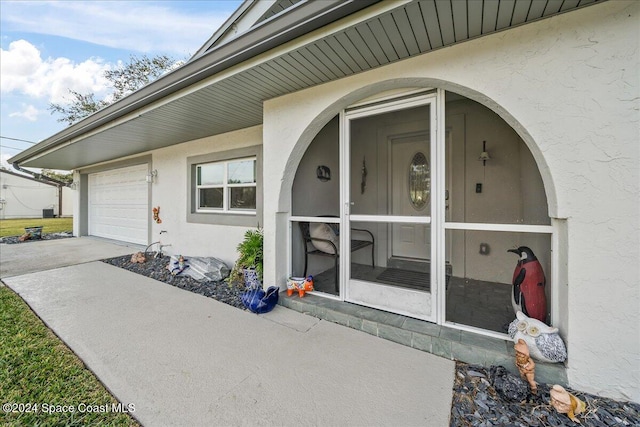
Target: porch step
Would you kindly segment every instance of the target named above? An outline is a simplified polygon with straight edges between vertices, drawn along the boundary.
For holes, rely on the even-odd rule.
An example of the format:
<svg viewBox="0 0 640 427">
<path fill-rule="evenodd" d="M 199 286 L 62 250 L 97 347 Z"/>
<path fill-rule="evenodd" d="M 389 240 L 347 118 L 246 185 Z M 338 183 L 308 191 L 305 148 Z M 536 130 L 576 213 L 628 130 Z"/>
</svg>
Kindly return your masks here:
<svg viewBox="0 0 640 427">
<path fill-rule="evenodd" d="M 489 368 L 492 365 L 501 365 L 517 375 L 515 364 L 515 352 L 511 341 L 484 336 L 474 333 L 451 328 L 408 317 L 354 304 L 308 294 L 302 299 L 296 295 L 288 297 L 286 292 L 281 292 L 278 304 L 293 310 L 321 319 L 349 327 L 407 346 L 452 360 L 456 360 Z M 536 382 L 567 386 L 566 368 L 564 364 L 550 364 L 536 361 Z"/>
</svg>

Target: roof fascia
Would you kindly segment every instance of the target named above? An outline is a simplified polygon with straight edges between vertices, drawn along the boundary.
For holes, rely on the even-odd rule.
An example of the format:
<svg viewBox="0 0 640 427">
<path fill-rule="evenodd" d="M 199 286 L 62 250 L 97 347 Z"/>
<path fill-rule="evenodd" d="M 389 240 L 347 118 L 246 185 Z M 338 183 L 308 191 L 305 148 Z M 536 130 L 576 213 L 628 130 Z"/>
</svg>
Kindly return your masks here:
<svg viewBox="0 0 640 427">
<path fill-rule="evenodd" d="M 307 2 L 276 19 L 267 21 L 227 43 L 221 45 L 122 99 L 102 109 L 88 117 L 72 125 L 9 159 L 10 163 L 21 163 L 70 140 L 135 111 L 215 74 L 326 25 L 377 3 L 382 0 L 325 0 Z"/>
<path fill-rule="evenodd" d="M 10 175 L 25 179 L 39 183 L 50 185 L 54 187 L 58 187 L 58 185 L 52 182 L 43 180 L 36 179 L 32 177 L 14 172 L 6 169 L 0 169 L 0 173 L 6 173 Z"/>
<path fill-rule="evenodd" d="M 245 0 L 223 24 L 196 52 L 189 61 L 191 61 L 205 53 L 232 29 L 233 26 L 238 24 L 250 10 L 254 8 L 261 0 Z"/>
</svg>

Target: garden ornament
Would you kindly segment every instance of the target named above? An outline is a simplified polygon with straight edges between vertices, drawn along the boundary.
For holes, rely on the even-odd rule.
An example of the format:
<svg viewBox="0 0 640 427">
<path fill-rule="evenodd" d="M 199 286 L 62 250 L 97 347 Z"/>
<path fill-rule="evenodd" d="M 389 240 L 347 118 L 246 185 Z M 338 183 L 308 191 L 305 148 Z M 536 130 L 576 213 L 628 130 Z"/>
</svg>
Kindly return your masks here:
<svg viewBox="0 0 640 427">
<path fill-rule="evenodd" d="M 162 222 L 163 221 L 159 218 L 160 206 L 158 206 L 152 208 L 153 215 L 153 219 L 157 224 L 161 224 Z"/>
<path fill-rule="evenodd" d="M 520 258 L 515 268 L 512 281 L 513 287 L 513 291 L 511 296 L 514 313 L 521 311 L 528 316 L 536 319 L 542 322 L 546 322 L 547 312 L 547 306 L 545 290 L 546 279 L 541 265 L 531 249 L 525 246 L 522 246 L 516 249 L 511 249 L 507 251 L 517 254 Z"/>
<path fill-rule="evenodd" d="M 559 385 L 553 385 L 550 391 L 551 403 L 558 413 L 564 413 L 574 422 L 580 423 L 580 420 L 575 415 L 579 414 L 585 411 L 587 404 L 569 392 Z"/>
<path fill-rule="evenodd" d="M 508 333 L 515 343 L 520 339 L 523 339 L 527 345 L 531 355 L 534 359 L 546 362 L 553 363 L 565 362 L 567 356 L 567 352 L 565 344 L 560 336 L 558 332 L 558 328 L 551 327 L 536 319 L 528 317 L 523 312 L 517 312 L 515 321 L 512 321 L 508 328 Z"/>
<path fill-rule="evenodd" d="M 241 295 L 241 300 L 245 307 L 257 314 L 261 314 L 266 313 L 272 310 L 278 302 L 280 288 L 276 286 L 270 286 L 266 292 L 261 288 L 249 290 L 245 292 Z"/>
<path fill-rule="evenodd" d="M 521 378 L 526 380 L 529 384 L 533 394 L 537 394 L 537 385 L 534 379 L 535 375 L 535 362 L 531 359 L 527 345 L 524 340 L 520 339 L 514 346 L 516 353 L 516 365 L 519 371 Z"/>
<path fill-rule="evenodd" d="M 299 297 L 304 297 L 305 293 L 309 292 L 314 290 L 313 285 L 313 278 L 310 274 L 307 278 L 299 277 L 290 277 L 287 281 L 287 295 L 291 297 L 294 291 L 298 292 Z"/>
<path fill-rule="evenodd" d="M 186 263 L 187 260 L 181 255 L 178 258 L 178 259 L 177 263 L 174 263 L 169 269 L 172 275 L 177 275 L 181 273 L 187 268 L 189 267 Z"/>
</svg>

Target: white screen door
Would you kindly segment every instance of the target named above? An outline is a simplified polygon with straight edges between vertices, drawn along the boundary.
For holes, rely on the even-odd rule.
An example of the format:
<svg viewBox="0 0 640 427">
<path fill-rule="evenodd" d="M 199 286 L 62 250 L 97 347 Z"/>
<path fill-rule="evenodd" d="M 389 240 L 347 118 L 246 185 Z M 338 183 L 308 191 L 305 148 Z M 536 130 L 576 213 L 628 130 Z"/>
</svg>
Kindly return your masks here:
<svg viewBox="0 0 640 427">
<path fill-rule="evenodd" d="M 342 148 L 341 229 L 341 284 L 347 301 L 425 320 L 436 321 L 436 286 L 431 279 L 432 234 L 431 229 L 432 210 L 431 195 L 434 148 L 430 141 L 436 141 L 436 95 L 422 95 L 350 109 L 342 113 L 341 144 Z M 369 247 L 358 249 L 367 238 L 369 232 L 375 238 L 375 249 L 373 258 Z"/>
</svg>

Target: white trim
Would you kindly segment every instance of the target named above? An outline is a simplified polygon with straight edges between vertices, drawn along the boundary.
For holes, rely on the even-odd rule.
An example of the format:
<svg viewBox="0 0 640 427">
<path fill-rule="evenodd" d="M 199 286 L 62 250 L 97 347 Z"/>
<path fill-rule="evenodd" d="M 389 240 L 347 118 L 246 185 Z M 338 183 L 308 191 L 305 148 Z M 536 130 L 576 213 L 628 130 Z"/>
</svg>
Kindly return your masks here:
<svg viewBox="0 0 640 427">
<path fill-rule="evenodd" d="M 445 229 L 458 230 L 483 231 L 515 232 L 529 233 L 554 234 L 554 227 L 550 225 L 537 225 L 515 224 L 476 223 L 445 222 L 444 227 Z"/>
<path fill-rule="evenodd" d="M 383 215 L 351 215 L 351 222 L 363 222 L 386 223 L 400 223 L 423 224 L 431 224 L 431 217 L 427 216 L 405 216 Z"/>
<path fill-rule="evenodd" d="M 333 223 L 340 224 L 340 217 L 318 217 L 296 216 L 290 216 L 289 221 L 292 222 L 301 222 L 324 223 Z"/>
<path fill-rule="evenodd" d="M 343 230 L 340 234 L 340 244 L 342 248 L 349 248 L 351 239 L 350 218 L 349 220 L 350 208 L 350 193 L 348 175 L 350 169 L 349 165 L 350 157 L 349 147 L 350 121 L 344 109 L 340 113 L 340 118 L 339 127 L 340 131 L 339 140 L 339 150 L 340 164 L 339 169 L 340 177 L 340 213 L 341 229 Z M 347 282 L 350 270 L 351 255 L 351 251 L 343 251 L 343 255 L 339 257 L 339 296 L 344 302 L 348 297 L 348 289 Z"/>
<path fill-rule="evenodd" d="M 387 101 L 403 99 L 405 100 L 410 97 L 422 95 L 433 95 L 435 89 L 431 88 L 419 88 L 417 89 L 402 89 L 394 91 L 391 94 L 379 96 L 381 94 L 374 95 L 349 106 L 347 110 L 351 113 L 356 110 L 360 110 L 361 108 L 369 106 L 373 107 L 380 104 L 385 103 L 385 105 L 389 105 Z"/>
<path fill-rule="evenodd" d="M 512 341 L 510 337 L 506 334 L 501 333 L 468 325 L 456 323 L 454 322 L 446 321 L 442 323 L 442 327 L 443 326 L 458 330 L 476 333 L 480 335 L 491 337 L 508 341 Z"/>
<path fill-rule="evenodd" d="M 382 114 L 426 105 L 435 103 L 435 93 L 426 93 L 428 94 L 417 95 L 414 97 L 396 99 L 395 101 L 390 101 L 386 102 L 382 105 L 376 102 L 372 104 L 363 106 L 356 109 L 347 109 L 345 112 L 346 117 L 350 120 L 371 116 L 373 113 Z"/>
<path fill-rule="evenodd" d="M 549 309 L 550 315 L 549 324 L 552 326 L 560 320 L 559 306 L 560 284 L 559 262 L 560 250 L 560 242 L 559 233 L 555 229 L 551 236 L 551 252 L 550 261 L 551 267 L 550 278 L 551 288 L 549 292 Z"/>
<path fill-rule="evenodd" d="M 216 161 L 197 163 L 195 165 L 196 170 L 195 183 L 195 212 L 199 213 L 224 214 L 257 215 L 257 201 L 258 197 L 257 190 L 257 156 L 247 157 Z M 230 199 L 230 188 L 256 188 L 256 208 L 251 209 L 233 208 L 229 207 Z M 235 163 L 248 162 L 254 161 L 254 182 L 250 183 L 228 183 L 229 165 Z M 223 166 L 222 184 L 206 184 L 202 185 L 198 183 L 198 172 L 202 167 L 209 165 L 219 165 Z M 222 189 L 223 208 L 205 207 L 200 206 L 200 189 Z"/>
<path fill-rule="evenodd" d="M 446 234 L 444 226 L 446 219 L 446 202 L 445 198 L 446 184 L 446 158 L 445 99 L 445 90 L 437 89 L 434 107 L 431 112 L 431 137 L 433 142 L 431 146 L 431 161 L 434 166 L 431 171 L 432 210 L 431 214 L 435 221 L 431 229 L 431 259 L 434 261 L 430 263 L 431 291 L 433 293 L 431 310 L 436 323 L 443 324 L 446 316 Z"/>
<path fill-rule="evenodd" d="M 339 296 L 320 291 L 314 290 L 315 291 L 307 292 L 310 294 L 329 299 L 337 301 L 343 301 L 343 299 Z"/>
<path fill-rule="evenodd" d="M 350 297 L 345 299 L 348 302 L 357 304 L 388 312 L 422 320 L 432 322 L 433 315 L 432 311 L 429 315 L 421 315 L 402 310 L 403 309 L 394 309 L 380 305 L 362 301 Z M 370 286 L 373 285 L 388 289 L 392 291 L 397 291 L 400 289 L 408 294 L 414 294 L 420 297 L 426 298 L 428 296 L 433 302 L 433 294 L 429 291 L 421 291 L 414 289 L 404 288 L 400 288 L 379 283 L 355 279 L 349 279 L 349 284 L 354 284 L 366 286 Z"/>
</svg>

